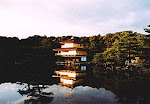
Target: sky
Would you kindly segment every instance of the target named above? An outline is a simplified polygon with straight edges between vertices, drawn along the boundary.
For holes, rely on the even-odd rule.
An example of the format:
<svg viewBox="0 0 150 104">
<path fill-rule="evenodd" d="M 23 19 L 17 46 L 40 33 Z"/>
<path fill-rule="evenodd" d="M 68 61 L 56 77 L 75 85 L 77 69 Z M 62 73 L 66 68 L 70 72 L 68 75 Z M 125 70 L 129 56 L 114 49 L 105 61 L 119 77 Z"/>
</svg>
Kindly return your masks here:
<svg viewBox="0 0 150 104">
<path fill-rule="evenodd" d="M 91 36 L 101 34 L 102 36 L 108 33 L 113 33 L 123 31 L 131 30 L 135 32 L 146 34 L 142 28 L 147 28 L 147 25 L 150 25 L 150 0 L 0 0 L 0 36 L 17 37 L 21 39 L 36 35 L 45 36 L 43 35 L 50 36 L 66 36 L 70 35 L 77 36 Z"/>
</svg>

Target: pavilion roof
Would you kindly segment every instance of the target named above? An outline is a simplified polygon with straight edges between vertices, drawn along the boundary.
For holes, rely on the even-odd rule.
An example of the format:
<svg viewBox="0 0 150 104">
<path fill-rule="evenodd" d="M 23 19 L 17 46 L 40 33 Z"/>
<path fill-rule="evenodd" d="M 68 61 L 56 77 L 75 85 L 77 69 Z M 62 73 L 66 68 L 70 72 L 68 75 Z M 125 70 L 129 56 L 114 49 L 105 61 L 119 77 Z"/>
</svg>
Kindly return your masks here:
<svg viewBox="0 0 150 104">
<path fill-rule="evenodd" d="M 79 40 L 75 39 L 77 38 L 71 37 L 70 39 L 60 42 L 61 44 L 68 43 L 80 43 Z"/>
</svg>

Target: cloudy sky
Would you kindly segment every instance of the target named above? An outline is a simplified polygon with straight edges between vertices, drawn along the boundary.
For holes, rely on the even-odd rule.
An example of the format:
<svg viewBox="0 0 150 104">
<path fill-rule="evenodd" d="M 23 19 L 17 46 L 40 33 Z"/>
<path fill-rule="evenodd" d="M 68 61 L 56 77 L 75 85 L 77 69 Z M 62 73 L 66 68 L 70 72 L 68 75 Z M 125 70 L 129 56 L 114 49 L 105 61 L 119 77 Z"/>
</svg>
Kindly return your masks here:
<svg viewBox="0 0 150 104">
<path fill-rule="evenodd" d="M 90 36 L 99 34 L 104 35 L 107 33 L 113 33 L 121 31 L 130 30 L 141 33 L 145 33 L 143 28 L 147 27 L 150 23 L 150 0 L 0 0 L 0 36 L 4 36 L 11 37 L 15 36 L 21 38 L 26 38 L 29 36 L 37 35 L 56 36 L 72 35 L 77 36 Z"/>
</svg>

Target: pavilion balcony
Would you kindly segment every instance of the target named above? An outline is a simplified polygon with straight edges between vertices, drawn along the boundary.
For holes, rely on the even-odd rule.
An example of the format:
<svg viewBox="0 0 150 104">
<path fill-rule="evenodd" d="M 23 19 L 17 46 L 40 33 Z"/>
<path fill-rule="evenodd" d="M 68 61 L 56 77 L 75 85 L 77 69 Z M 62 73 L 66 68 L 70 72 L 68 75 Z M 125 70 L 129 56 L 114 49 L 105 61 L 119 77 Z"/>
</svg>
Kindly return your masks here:
<svg viewBox="0 0 150 104">
<path fill-rule="evenodd" d="M 63 45 L 61 45 L 61 48 L 73 48 L 74 47 L 78 48 L 82 48 L 84 47 L 79 44 L 73 43 L 66 43 Z"/>
<path fill-rule="evenodd" d="M 83 55 L 87 55 L 87 52 L 85 51 L 67 51 L 69 52 L 65 52 L 55 53 L 55 56 L 70 56 Z"/>
</svg>

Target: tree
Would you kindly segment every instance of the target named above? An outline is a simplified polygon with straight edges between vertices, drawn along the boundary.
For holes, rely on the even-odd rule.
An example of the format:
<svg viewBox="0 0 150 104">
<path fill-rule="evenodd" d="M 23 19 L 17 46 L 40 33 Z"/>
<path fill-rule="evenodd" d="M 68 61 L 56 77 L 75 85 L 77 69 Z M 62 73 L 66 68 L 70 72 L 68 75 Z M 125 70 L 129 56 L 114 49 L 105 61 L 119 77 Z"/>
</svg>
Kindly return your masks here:
<svg viewBox="0 0 150 104">
<path fill-rule="evenodd" d="M 144 28 L 145 32 L 150 33 L 150 29 L 146 28 Z M 150 25 L 147 26 L 150 27 Z"/>
<path fill-rule="evenodd" d="M 122 32 L 122 33 L 119 40 L 120 40 L 118 44 L 121 46 L 119 46 L 120 48 L 120 58 L 121 60 L 120 61 L 124 62 L 127 58 L 128 60 L 128 65 L 131 61 L 131 58 L 134 58 L 137 54 L 138 56 L 138 50 L 137 52 L 138 46 L 138 45 L 136 37 L 137 36 L 135 32 L 134 34 L 132 31 L 126 31 Z"/>
<path fill-rule="evenodd" d="M 131 58 L 135 57 L 138 53 L 137 49 L 138 47 L 138 45 L 136 37 L 137 36 L 136 33 L 131 32 L 133 31 L 124 31 L 117 37 L 119 38 L 115 40 L 115 41 L 110 48 L 107 48 L 105 52 L 102 54 L 105 54 L 105 57 L 109 59 L 114 59 L 119 63 L 124 63 L 126 59 L 127 61 L 128 59 L 128 64 L 130 63 L 131 59 Z"/>
<path fill-rule="evenodd" d="M 92 61 L 92 63 L 96 64 L 100 64 L 98 65 L 103 64 L 101 63 L 105 60 L 103 60 L 104 58 L 102 53 L 96 53 L 93 58 Z"/>
<path fill-rule="evenodd" d="M 113 39 L 112 40 L 115 42 L 110 43 L 113 44 L 105 49 L 107 50 L 103 52 L 101 56 L 104 56 L 100 58 L 103 58 L 103 61 L 111 61 L 119 63 L 124 63 L 126 59 L 127 61 L 128 59 L 128 63 L 130 63 L 131 59 L 131 58 L 135 57 L 138 53 L 137 48 L 138 50 L 138 45 L 136 37 L 137 35 L 137 33 L 133 33 L 132 31 L 122 31 L 124 32 L 117 33 L 115 37 L 115 35 L 109 36 L 111 35 L 107 35 L 111 38 L 107 40 Z M 95 60 L 99 58 L 98 54 L 95 55 L 93 60 Z M 114 36 L 113 38 L 111 37 Z M 115 41 L 114 40 L 115 38 Z"/>
<path fill-rule="evenodd" d="M 148 63 L 148 68 L 150 65 L 150 34 L 149 34 L 145 36 L 144 39 L 144 47 L 142 51 L 143 55 L 147 62 L 145 63 Z M 148 28 L 143 29 L 146 31 L 144 32 L 150 33 L 150 29 Z M 150 27 L 150 25 L 147 26 Z"/>
</svg>

